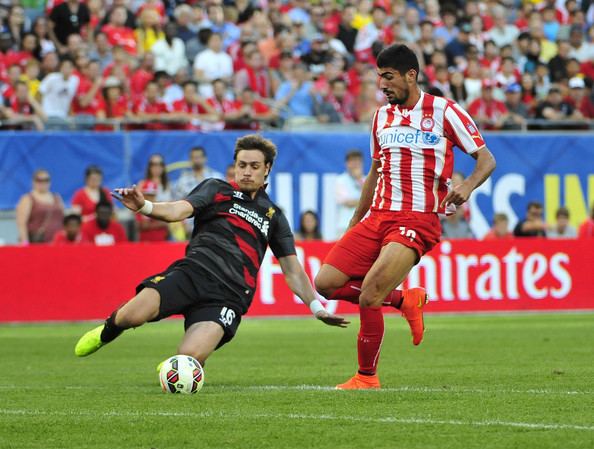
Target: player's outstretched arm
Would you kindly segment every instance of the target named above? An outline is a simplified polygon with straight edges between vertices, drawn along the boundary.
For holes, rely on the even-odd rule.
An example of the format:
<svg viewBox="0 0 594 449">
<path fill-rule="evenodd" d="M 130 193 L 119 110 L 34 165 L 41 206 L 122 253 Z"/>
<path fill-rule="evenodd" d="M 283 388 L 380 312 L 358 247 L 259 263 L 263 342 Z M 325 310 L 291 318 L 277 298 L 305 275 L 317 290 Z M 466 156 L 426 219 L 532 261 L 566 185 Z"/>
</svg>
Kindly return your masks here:
<svg viewBox="0 0 594 449">
<path fill-rule="evenodd" d="M 485 145 L 471 155 L 476 161 L 473 172 L 460 184 L 453 188 L 445 197 L 440 206 L 443 207 L 450 203 L 454 203 L 457 207 L 467 201 L 472 191 L 482 184 L 491 174 L 494 170 L 496 166 L 495 158 Z"/>
<path fill-rule="evenodd" d="M 142 193 L 135 184 L 132 187 L 115 189 L 112 193 L 112 196 L 120 201 L 126 207 L 134 212 L 141 213 L 148 216 L 168 222 L 174 222 L 181 221 L 192 216 L 194 212 L 193 207 L 189 202 L 184 200 L 168 202 L 151 202 L 145 199 Z"/>
<path fill-rule="evenodd" d="M 329 325 L 341 327 L 346 327 L 350 322 L 339 316 L 334 315 L 325 310 L 320 301 L 316 299 L 315 293 L 310 281 L 298 259 L 295 255 L 279 257 L 279 262 L 287 283 L 292 292 L 298 296 L 310 309 L 316 318 Z"/>
<path fill-rule="evenodd" d="M 363 185 L 360 199 L 352 218 L 349 224 L 349 228 L 353 226 L 363 218 L 371 206 L 377 181 L 379 175 L 378 171 L 380 167 L 380 161 L 373 159 L 369 172 Z"/>
</svg>

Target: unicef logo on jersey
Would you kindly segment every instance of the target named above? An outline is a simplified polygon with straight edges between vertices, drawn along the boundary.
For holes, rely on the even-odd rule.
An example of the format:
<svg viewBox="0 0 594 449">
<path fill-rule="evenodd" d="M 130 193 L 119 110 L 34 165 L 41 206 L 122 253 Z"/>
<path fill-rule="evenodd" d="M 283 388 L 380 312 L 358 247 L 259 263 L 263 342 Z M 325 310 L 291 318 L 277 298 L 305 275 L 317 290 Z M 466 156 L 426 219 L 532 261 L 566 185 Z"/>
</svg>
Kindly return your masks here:
<svg viewBox="0 0 594 449">
<path fill-rule="evenodd" d="M 438 134 L 424 131 L 423 133 L 422 131 L 422 138 L 423 144 L 432 146 L 438 144 L 440 140 L 440 136 Z"/>
<path fill-rule="evenodd" d="M 396 144 L 397 145 L 422 145 L 435 146 L 440 140 L 440 136 L 437 134 L 429 131 L 413 130 L 407 127 L 401 128 L 388 128 L 383 130 L 378 133 L 378 137 L 379 143 L 382 148 Z"/>
</svg>

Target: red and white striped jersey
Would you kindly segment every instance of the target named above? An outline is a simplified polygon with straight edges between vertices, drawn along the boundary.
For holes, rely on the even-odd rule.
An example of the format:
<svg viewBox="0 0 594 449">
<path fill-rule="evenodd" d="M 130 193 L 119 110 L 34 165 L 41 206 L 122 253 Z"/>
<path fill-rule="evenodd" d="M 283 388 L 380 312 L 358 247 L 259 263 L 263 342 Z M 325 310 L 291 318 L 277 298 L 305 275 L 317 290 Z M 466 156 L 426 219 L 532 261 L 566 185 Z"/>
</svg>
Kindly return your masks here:
<svg viewBox="0 0 594 449">
<path fill-rule="evenodd" d="M 371 157 L 381 163 L 379 174 L 371 210 L 414 211 L 422 212 L 455 213 L 455 205 L 450 205 L 447 211 L 439 206 L 451 187 L 451 177 L 453 170 L 453 145 L 457 146 L 467 154 L 472 154 L 486 144 L 469 114 L 453 101 L 421 92 L 420 99 L 411 110 L 397 105 L 384 105 L 377 110 L 374 117 L 370 143 Z"/>
</svg>

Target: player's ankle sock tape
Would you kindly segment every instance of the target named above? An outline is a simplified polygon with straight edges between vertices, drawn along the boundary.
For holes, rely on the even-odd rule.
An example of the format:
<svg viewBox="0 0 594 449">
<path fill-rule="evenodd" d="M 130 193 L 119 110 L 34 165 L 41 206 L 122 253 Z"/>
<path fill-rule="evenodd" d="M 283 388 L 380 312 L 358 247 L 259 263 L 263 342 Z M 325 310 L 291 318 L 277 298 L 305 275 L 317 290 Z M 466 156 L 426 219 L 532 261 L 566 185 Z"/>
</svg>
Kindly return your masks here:
<svg viewBox="0 0 594 449">
<path fill-rule="evenodd" d="M 401 306 L 403 302 L 403 295 L 401 290 L 392 290 L 384 300 L 383 305 L 387 305 L 400 309 Z"/>
<path fill-rule="evenodd" d="M 103 330 L 102 330 L 100 338 L 102 342 L 107 343 L 111 342 L 119 336 L 125 329 L 120 327 L 115 324 L 115 317 L 117 310 L 110 315 L 105 322 Z"/>
<path fill-rule="evenodd" d="M 359 298 L 361 291 L 362 280 L 350 280 L 343 286 L 334 291 L 329 297 L 328 299 L 344 300 L 355 304 L 359 304 Z"/>
</svg>

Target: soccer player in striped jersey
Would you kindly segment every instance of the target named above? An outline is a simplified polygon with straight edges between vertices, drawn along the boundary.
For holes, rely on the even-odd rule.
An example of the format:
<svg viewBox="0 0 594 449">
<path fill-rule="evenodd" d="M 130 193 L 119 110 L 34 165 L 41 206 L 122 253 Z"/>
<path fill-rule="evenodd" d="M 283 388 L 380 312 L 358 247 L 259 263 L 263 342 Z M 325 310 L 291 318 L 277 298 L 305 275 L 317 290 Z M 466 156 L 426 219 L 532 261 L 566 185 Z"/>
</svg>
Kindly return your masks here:
<svg viewBox="0 0 594 449">
<path fill-rule="evenodd" d="M 410 326 L 414 346 L 421 342 L 424 330 L 423 308 L 427 300 L 424 288 L 396 290 L 423 255 L 439 242 L 441 228 L 438 214 L 448 214 L 467 201 L 471 193 L 489 177 L 495 167 L 495 161 L 471 117 L 452 100 L 430 95 L 422 91 L 417 84 L 419 65 L 416 55 L 406 45 L 393 45 L 381 51 L 377 59 L 379 86 L 389 103 L 377 109 L 373 119 L 370 145 L 372 164 L 364 185 L 358 206 L 349 225 L 349 230 L 328 254 L 315 281 L 318 291 L 327 298 L 345 300 L 359 304 L 361 323 L 357 346 L 359 368 L 355 376 L 336 388 L 341 389 L 381 388 L 376 371 L 384 332 L 382 305 L 394 306 L 400 310 Z M 451 187 L 454 145 L 477 160 L 473 172 L 459 186 Z"/>
</svg>

